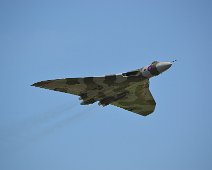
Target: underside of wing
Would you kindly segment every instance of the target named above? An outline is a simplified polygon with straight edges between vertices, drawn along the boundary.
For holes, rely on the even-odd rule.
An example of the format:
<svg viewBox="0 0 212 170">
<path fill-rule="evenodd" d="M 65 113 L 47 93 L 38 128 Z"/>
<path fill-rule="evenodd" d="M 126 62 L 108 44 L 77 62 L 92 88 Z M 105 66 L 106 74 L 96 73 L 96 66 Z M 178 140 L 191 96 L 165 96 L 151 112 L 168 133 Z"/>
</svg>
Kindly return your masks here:
<svg viewBox="0 0 212 170">
<path fill-rule="evenodd" d="M 138 82 L 130 86 L 126 89 L 129 93 L 128 94 L 126 97 L 111 103 L 113 105 L 124 109 L 141 115 L 146 116 L 153 112 L 155 108 L 156 104 L 156 103 L 149 89 L 149 79 Z"/>
<path fill-rule="evenodd" d="M 38 87 L 57 91 L 76 95 L 80 96 L 84 104 L 91 104 L 97 101 L 100 101 L 100 104 L 105 105 L 111 104 L 113 105 L 141 115 L 145 116 L 153 112 L 156 104 L 154 99 L 149 89 L 149 80 L 147 79 L 141 80 L 141 78 L 132 76 L 129 77 L 121 75 L 108 75 L 110 76 L 98 77 L 72 78 L 58 79 L 54 80 L 50 80 L 38 82 L 32 85 Z"/>
</svg>

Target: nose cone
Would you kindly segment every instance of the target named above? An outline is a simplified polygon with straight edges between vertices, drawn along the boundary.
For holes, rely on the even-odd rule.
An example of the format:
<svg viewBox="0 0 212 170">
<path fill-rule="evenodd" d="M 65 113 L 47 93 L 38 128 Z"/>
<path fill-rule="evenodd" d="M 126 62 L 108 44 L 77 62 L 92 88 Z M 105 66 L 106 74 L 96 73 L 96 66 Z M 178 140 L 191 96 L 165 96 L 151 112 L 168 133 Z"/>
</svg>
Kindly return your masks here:
<svg viewBox="0 0 212 170">
<path fill-rule="evenodd" d="M 161 73 L 169 69 L 172 65 L 172 63 L 170 62 L 161 62 L 157 63 L 156 67 L 159 73 L 160 72 Z"/>
</svg>

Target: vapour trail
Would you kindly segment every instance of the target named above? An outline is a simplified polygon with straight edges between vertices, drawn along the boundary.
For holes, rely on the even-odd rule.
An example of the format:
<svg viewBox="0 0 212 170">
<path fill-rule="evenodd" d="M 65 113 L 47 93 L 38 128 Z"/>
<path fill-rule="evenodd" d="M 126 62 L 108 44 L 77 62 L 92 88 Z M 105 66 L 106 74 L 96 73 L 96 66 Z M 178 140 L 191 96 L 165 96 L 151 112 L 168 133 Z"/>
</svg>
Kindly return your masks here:
<svg viewBox="0 0 212 170">
<path fill-rule="evenodd" d="M 56 117 L 61 116 L 62 114 L 75 108 L 78 105 L 75 103 L 70 104 L 72 105 L 65 106 L 65 107 L 61 109 L 56 111 L 51 111 L 43 113 L 45 114 L 40 114 L 38 117 L 34 118 L 29 121 L 27 120 L 25 121 L 25 125 L 28 125 L 23 127 L 25 128 L 27 127 L 31 126 L 29 127 L 34 127 L 40 124 L 46 123 L 47 121 L 51 120 Z"/>
<path fill-rule="evenodd" d="M 83 118 L 81 117 L 85 116 L 85 114 L 95 109 L 97 107 L 95 106 L 91 107 L 86 108 L 79 112 L 75 114 L 68 118 L 63 118 L 65 119 L 61 121 L 56 124 L 45 131 L 45 132 L 49 132 L 50 133 L 54 131 L 59 128 L 62 128 L 67 125 L 73 123 L 73 121 L 79 120 L 79 118 Z"/>
<path fill-rule="evenodd" d="M 95 106 L 93 107 L 88 107 L 76 113 L 70 117 L 67 117 L 53 125 L 53 126 L 46 128 L 39 136 L 39 137 L 46 136 L 46 135 L 51 133 L 55 131 L 57 129 L 65 127 L 66 125 L 70 125 L 75 121 L 80 119 L 78 118 L 81 118 L 91 111 L 95 108 Z M 89 113 L 88 115 L 90 115 Z"/>
<path fill-rule="evenodd" d="M 33 137 L 26 139 L 22 142 L 21 147 L 20 145 L 17 149 L 17 151 L 19 151 L 23 149 L 33 143 L 50 134 L 55 132 L 56 130 L 64 127 L 69 124 L 69 125 L 75 121 L 78 120 L 84 116 L 89 112 L 95 108 L 95 106 L 93 107 L 87 107 L 84 109 L 80 111 L 75 113 L 76 114 L 69 116 L 71 117 L 66 117 L 61 120 L 62 121 L 57 122 L 53 125 L 43 129 L 40 133 L 34 134 Z M 89 113 L 88 115 L 90 115 Z"/>
<path fill-rule="evenodd" d="M 44 112 L 44 113 L 31 117 L 14 126 L 14 125 L 9 129 L 5 129 L 7 132 L 7 137 L 5 138 L 17 138 L 21 136 L 24 134 L 26 135 L 33 131 L 33 129 L 35 129 L 43 125 L 48 123 L 50 121 L 56 118 L 56 117 L 60 117 L 64 115 L 64 113 L 73 109 L 79 105 L 75 103 L 72 103 L 72 104 L 64 107 L 64 104 L 59 110 L 53 111 Z"/>
</svg>

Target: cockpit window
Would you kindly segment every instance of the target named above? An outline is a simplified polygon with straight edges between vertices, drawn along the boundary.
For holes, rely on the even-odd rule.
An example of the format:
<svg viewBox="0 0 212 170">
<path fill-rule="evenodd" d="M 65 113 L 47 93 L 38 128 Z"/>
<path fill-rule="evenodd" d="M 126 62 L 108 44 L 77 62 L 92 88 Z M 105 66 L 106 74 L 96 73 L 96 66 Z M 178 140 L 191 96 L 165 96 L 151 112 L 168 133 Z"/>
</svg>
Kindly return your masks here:
<svg viewBox="0 0 212 170">
<path fill-rule="evenodd" d="M 139 72 L 140 71 L 137 70 L 133 71 L 121 74 L 124 76 L 136 76 Z"/>
<path fill-rule="evenodd" d="M 158 63 L 158 61 L 153 61 L 152 64 L 154 64 Z"/>
</svg>

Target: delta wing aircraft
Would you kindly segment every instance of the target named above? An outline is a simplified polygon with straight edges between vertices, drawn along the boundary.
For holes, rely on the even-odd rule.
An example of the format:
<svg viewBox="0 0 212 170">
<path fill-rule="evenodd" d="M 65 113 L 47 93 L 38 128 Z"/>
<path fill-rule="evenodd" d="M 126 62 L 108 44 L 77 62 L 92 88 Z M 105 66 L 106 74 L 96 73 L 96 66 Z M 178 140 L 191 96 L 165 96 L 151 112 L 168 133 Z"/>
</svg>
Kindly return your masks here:
<svg viewBox="0 0 212 170">
<path fill-rule="evenodd" d="M 38 87 L 80 96 L 81 104 L 84 105 L 92 104 L 98 101 L 98 105 L 106 106 L 110 104 L 124 109 L 141 115 L 146 116 L 153 112 L 155 109 L 156 103 L 149 89 L 149 80 L 150 78 L 158 75 L 167 70 L 171 67 L 173 62 L 161 62 L 155 61 L 151 63 L 151 64 L 136 70 L 120 74 L 111 75 L 107 75 L 102 77 L 94 77 L 74 78 L 70 78 L 51 80 L 44 81 L 38 82 L 32 85 Z"/>
</svg>

